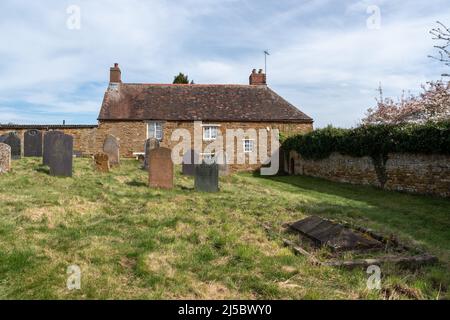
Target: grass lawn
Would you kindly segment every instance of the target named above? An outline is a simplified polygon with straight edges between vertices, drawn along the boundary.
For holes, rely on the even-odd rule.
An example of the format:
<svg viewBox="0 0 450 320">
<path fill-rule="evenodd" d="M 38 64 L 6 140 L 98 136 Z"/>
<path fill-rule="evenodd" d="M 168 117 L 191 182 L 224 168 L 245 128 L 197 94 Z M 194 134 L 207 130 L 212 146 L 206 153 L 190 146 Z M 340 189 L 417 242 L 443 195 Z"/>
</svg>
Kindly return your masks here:
<svg viewBox="0 0 450 320">
<path fill-rule="evenodd" d="M 13 161 L 13 171 L 0 177 L 0 298 L 37 299 L 208 299 L 235 298 L 268 299 L 369 299 L 417 297 L 427 299 L 450 297 L 450 200 L 382 191 L 373 188 L 340 184 L 304 177 L 283 177 L 263 178 L 244 173 L 221 178 L 221 192 L 213 194 L 195 193 L 193 178 L 181 176 L 177 169 L 175 190 L 168 191 L 151 189 L 146 186 L 147 175 L 135 160 L 126 160 L 109 174 L 95 173 L 89 159 L 74 159 L 74 178 L 57 178 L 49 176 L 37 157 Z M 354 222 L 382 233 L 393 233 L 407 243 L 418 245 L 439 257 L 441 263 L 412 271 L 390 266 L 383 267 L 382 291 L 366 289 L 367 275 L 363 269 L 350 271 L 327 267 L 312 267 L 304 257 L 294 255 L 289 249 L 283 247 L 279 238 L 269 236 L 260 224 L 267 223 L 278 227 L 284 222 L 314 214 Z M 81 290 L 67 290 L 67 267 L 78 264 L 82 271 Z"/>
</svg>

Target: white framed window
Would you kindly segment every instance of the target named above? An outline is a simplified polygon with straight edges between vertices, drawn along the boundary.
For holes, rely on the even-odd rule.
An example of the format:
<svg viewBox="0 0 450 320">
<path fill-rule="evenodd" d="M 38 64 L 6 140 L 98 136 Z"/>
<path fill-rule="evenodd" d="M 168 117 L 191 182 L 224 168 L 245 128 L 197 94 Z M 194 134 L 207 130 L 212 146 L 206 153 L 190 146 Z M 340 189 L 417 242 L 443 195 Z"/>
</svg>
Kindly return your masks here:
<svg viewBox="0 0 450 320">
<path fill-rule="evenodd" d="M 156 139 L 161 141 L 163 137 L 163 130 L 162 132 L 163 126 L 161 122 L 152 121 L 147 123 L 147 137 L 148 139 L 152 138 L 156 138 Z"/>
<path fill-rule="evenodd" d="M 207 141 L 211 141 L 216 139 L 218 134 L 218 126 L 209 125 L 205 125 L 204 127 L 203 125 L 203 139 Z"/>
<path fill-rule="evenodd" d="M 254 151 L 254 140 L 250 139 L 244 139 L 243 142 L 244 149 L 244 153 L 250 153 Z"/>
</svg>

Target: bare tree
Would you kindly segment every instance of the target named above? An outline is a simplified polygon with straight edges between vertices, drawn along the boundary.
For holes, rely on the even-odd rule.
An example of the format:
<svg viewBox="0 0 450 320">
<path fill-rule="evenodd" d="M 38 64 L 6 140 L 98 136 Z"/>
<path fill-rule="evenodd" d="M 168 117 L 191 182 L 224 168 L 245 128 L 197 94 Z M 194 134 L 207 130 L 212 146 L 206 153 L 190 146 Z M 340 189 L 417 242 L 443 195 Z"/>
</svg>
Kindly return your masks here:
<svg viewBox="0 0 450 320">
<path fill-rule="evenodd" d="M 438 56 L 429 56 L 432 58 L 444 63 L 445 65 L 450 66 L 450 28 L 449 28 L 441 22 L 437 20 L 437 27 L 433 28 L 430 32 L 434 40 L 438 41 L 438 44 L 434 46 L 438 51 Z M 446 74 L 445 76 L 450 76 L 450 75 Z"/>
</svg>

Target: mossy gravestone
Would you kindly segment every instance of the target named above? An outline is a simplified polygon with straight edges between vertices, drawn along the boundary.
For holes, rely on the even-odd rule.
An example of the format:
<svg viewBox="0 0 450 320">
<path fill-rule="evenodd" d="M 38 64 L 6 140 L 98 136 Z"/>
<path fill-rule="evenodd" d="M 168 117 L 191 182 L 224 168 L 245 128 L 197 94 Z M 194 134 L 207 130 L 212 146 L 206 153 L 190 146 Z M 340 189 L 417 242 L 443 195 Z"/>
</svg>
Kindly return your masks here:
<svg viewBox="0 0 450 320">
<path fill-rule="evenodd" d="M 17 134 L 12 132 L 7 134 L 0 137 L 0 142 L 9 145 L 11 148 L 11 157 L 13 160 L 20 159 L 21 157 L 21 140 L 17 135 Z"/>
<path fill-rule="evenodd" d="M 52 139 L 52 144 L 50 150 L 49 159 L 50 175 L 55 176 L 72 177 L 73 157 L 73 137 L 69 135 L 63 134 L 61 135 L 55 135 L 54 139 Z"/>
<path fill-rule="evenodd" d="M 202 163 L 195 165 L 195 190 L 203 192 L 219 192 L 219 165 L 215 163 L 211 164 Z"/>
<path fill-rule="evenodd" d="M 51 151 L 51 147 L 52 147 L 54 143 L 54 139 L 56 139 L 56 136 L 61 135 L 65 134 L 64 133 L 60 131 L 50 131 L 45 133 L 43 140 L 43 164 L 48 166 L 49 164 L 49 160 Z"/>
<path fill-rule="evenodd" d="M 111 166 L 119 165 L 120 161 L 120 145 L 118 139 L 112 135 L 108 135 L 105 140 L 104 143 L 103 148 L 103 152 L 108 155 L 109 162 Z"/>
<path fill-rule="evenodd" d="M 11 167 L 11 148 L 9 145 L 2 143 L 0 143 L 0 174 L 5 173 L 9 171 Z"/>
<path fill-rule="evenodd" d="M 163 147 L 159 147 L 152 150 L 149 157 L 149 186 L 158 188 L 171 189 L 173 188 L 173 162 L 171 158 L 171 150 Z"/>
<path fill-rule="evenodd" d="M 31 130 L 27 130 L 24 134 L 24 157 L 41 157 L 42 155 L 42 132 L 38 130 L 33 129 Z"/>
</svg>

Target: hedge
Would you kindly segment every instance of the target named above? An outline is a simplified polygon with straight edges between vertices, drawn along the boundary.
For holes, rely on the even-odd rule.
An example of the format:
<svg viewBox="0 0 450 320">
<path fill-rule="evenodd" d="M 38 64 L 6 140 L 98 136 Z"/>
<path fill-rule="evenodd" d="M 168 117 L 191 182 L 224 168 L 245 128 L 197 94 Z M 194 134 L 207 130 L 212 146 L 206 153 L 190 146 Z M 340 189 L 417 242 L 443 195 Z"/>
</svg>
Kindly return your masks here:
<svg viewBox="0 0 450 320">
<path fill-rule="evenodd" d="M 306 134 L 289 137 L 282 141 L 282 146 L 284 150 L 295 150 L 306 159 L 323 159 L 329 157 L 331 153 L 335 152 L 356 157 L 369 156 L 375 159 L 386 158 L 388 153 L 408 153 L 431 154 L 450 154 L 450 121 L 434 123 L 391 125 L 368 125 L 350 129 L 335 128 L 330 126 L 325 128 L 316 130 Z"/>
</svg>

